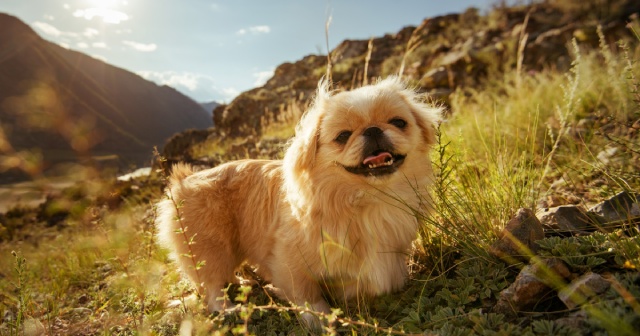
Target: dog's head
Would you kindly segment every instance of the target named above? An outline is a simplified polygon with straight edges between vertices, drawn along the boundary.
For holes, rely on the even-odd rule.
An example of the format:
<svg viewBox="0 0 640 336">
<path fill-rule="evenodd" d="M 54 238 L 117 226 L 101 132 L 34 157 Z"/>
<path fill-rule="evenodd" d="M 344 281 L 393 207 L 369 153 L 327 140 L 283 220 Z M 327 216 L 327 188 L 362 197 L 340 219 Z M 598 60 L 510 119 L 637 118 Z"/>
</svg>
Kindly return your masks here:
<svg viewBox="0 0 640 336">
<path fill-rule="evenodd" d="M 369 86 L 335 94 L 329 93 L 325 82 L 321 82 L 313 105 L 298 125 L 297 132 L 285 156 L 285 165 L 298 177 L 312 178 L 314 174 L 331 175 L 338 180 L 358 181 L 368 183 L 383 183 L 395 176 L 406 178 L 429 167 L 418 167 L 426 161 L 428 150 L 435 140 L 435 132 L 434 125 L 439 117 L 440 110 L 421 103 L 417 94 L 397 78 L 392 77 Z"/>
</svg>

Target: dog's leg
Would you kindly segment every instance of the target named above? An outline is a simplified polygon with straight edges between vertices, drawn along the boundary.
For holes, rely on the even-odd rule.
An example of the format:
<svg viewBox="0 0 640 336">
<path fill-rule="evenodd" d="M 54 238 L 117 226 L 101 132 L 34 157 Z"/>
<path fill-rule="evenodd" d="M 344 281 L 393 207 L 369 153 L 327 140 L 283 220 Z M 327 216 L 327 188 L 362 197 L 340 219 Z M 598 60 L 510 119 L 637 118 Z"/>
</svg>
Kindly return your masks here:
<svg viewBox="0 0 640 336">
<path fill-rule="evenodd" d="M 239 264 L 237 257 L 233 252 L 229 242 L 215 237 L 211 237 L 207 239 L 200 239 L 196 236 L 189 252 L 194 255 L 183 254 L 180 258 L 180 265 L 182 269 L 196 286 L 200 293 L 204 294 L 208 309 L 210 313 L 216 312 L 221 312 L 233 306 L 224 294 L 223 291 L 227 283 L 237 283 L 234 270 Z M 194 267 L 198 264 L 198 270 Z"/>
<path fill-rule="evenodd" d="M 329 314 L 331 310 L 327 302 L 323 299 L 321 286 L 305 272 L 293 272 L 284 265 L 278 269 L 273 270 L 273 280 L 272 284 L 277 288 L 277 295 L 299 307 L 306 307 L 307 305 L 315 312 Z M 322 331 L 322 323 L 317 315 L 309 312 L 303 312 L 301 316 L 305 324 L 314 331 Z"/>
</svg>

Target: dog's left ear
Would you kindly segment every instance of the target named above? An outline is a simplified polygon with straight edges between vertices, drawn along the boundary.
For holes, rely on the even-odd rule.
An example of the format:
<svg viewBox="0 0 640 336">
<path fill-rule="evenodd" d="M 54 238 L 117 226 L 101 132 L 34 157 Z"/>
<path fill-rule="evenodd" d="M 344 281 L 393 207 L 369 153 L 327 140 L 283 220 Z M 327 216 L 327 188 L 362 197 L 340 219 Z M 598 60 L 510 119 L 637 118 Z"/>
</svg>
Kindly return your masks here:
<svg viewBox="0 0 640 336">
<path fill-rule="evenodd" d="M 435 144 L 436 140 L 436 128 L 441 119 L 442 109 L 434 107 L 424 103 L 416 101 L 410 101 L 409 105 L 419 127 L 426 144 L 431 145 Z"/>
<path fill-rule="evenodd" d="M 284 158 L 285 162 L 296 171 L 299 172 L 310 169 L 314 164 L 319 138 L 320 124 L 322 120 L 325 102 L 331 94 L 328 88 L 328 82 L 324 79 L 319 81 L 317 93 L 314 100 L 310 107 L 305 113 L 296 127 L 296 135 L 292 140 Z"/>
<path fill-rule="evenodd" d="M 411 112 L 416 120 L 418 127 L 421 129 L 422 135 L 427 145 L 433 145 L 436 141 L 436 128 L 442 117 L 442 108 L 430 105 L 422 101 L 423 98 L 421 94 L 410 88 L 404 82 L 399 79 L 395 78 L 395 83 L 398 87 L 400 93 L 403 97 L 410 108 Z"/>
</svg>

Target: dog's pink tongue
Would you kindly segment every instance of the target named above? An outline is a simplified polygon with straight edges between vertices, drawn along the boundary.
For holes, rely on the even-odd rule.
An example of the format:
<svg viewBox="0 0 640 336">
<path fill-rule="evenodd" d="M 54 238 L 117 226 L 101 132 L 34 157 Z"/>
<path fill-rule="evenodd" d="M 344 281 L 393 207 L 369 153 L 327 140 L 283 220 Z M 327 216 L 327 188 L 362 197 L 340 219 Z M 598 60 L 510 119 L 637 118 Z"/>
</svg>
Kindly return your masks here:
<svg viewBox="0 0 640 336">
<path fill-rule="evenodd" d="M 377 155 L 373 155 L 366 158 L 364 160 L 361 164 L 366 165 L 373 164 L 378 165 L 383 163 L 388 160 L 386 159 L 393 158 L 391 154 L 387 152 L 383 152 Z"/>
</svg>

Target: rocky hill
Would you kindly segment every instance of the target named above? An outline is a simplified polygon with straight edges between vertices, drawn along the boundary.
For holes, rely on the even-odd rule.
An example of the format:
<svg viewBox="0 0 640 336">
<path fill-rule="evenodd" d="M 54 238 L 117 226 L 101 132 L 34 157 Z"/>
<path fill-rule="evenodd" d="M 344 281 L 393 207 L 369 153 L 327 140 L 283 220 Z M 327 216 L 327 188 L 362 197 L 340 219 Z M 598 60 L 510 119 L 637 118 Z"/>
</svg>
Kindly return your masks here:
<svg viewBox="0 0 640 336">
<path fill-rule="evenodd" d="M 46 161 L 62 161 L 72 159 L 78 155 L 84 156 L 114 154 L 130 162 L 139 162 L 150 158 L 153 145 L 161 146 L 172 134 L 192 128 L 206 128 L 211 126 L 211 119 L 199 104 L 170 87 L 157 85 L 127 71 L 110 65 L 81 53 L 66 49 L 42 39 L 32 29 L 15 17 L 0 13 L 0 122 L 13 151 L 35 148 L 44 154 Z"/>
<path fill-rule="evenodd" d="M 597 1 L 588 2 L 547 0 L 528 6 L 498 7 L 485 16 L 472 7 L 463 13 L 425 19 L 418 27 L 405 27 L 397 33 L 367 40 L 347 40 L 331 51 L 332 77 L 339 87 L 350 88 L 376 77 L 401 73 L 434 98 L 446 103 L 450 93 L 458 87 L 478 84 L 489 77 L 496 78 L 506 70 L 518 68 L 522 71 L 539 71 L 545 68 L 566 70 L 571 64 L 568 45 L 574 37 L 580 44 L 598 46 L 597 26 L 601 26 L 604 34 L 612 42 L 629 33 L 625 26 L 630 16 L 640 12 L 640 3 L 632 1 L 609 1 L 606 6 L 599 6 Z M 227 105 L 220 105 L 214 111 L 214 123 L 219 133 L 230 135 L 241 135 L 254 132 L 260 133 L 265 115 L 278 115 L 286 105 L 294 101 L 305 104 L 312 94 L 320 77 L 326 75 L 327 56 L 309 55 L 294 63 L 284 63 L 277 67 L 273 77 L 263 86 L 243 93 Z"/>
</svg>

